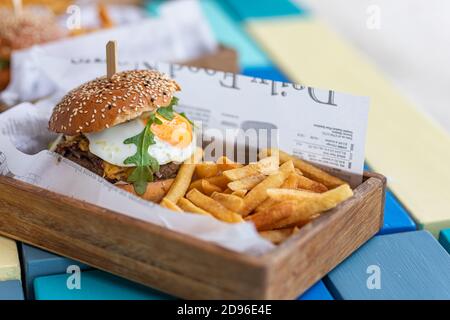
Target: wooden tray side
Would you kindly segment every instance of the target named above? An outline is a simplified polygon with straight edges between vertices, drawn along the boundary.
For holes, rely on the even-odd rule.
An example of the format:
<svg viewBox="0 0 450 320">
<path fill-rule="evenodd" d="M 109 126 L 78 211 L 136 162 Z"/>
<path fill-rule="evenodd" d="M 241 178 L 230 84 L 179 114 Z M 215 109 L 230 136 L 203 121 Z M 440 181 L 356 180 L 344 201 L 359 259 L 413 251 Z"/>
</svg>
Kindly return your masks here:
<svg viewBox="0 0 450 320">
<path fill-rule="evenodd" d="M 322 277 L 377 232 L 382 227 L 385 183 L 384 176 L 367 173 L 365 182 L 355 189 L 355 196 L 301 229 L 299 233 L 274 250 L 260 257 L 255 257 L 237 253 L 213 244 L 83 202 L 45 190 L 41 188 L 6 177 L 0 177 L 0 234 L 7 236 L 80 261 L 101 269 L 150 286 L 182 298 L 195 299 L 288 299 L 295 298 Z"/>
<path fill-rule="evenodd" d="M 232 299 L 249 297 L 259 295 L 266 285 L 266 277 L 265 270 L 257 258 L 233 252 L 216 245 L 187 236 L 83 202 L 51 192 L 10 178 L 0 177 L 0 233 L 4 235 L 80 261 L 95 267 L 156 288 L 182 298 L 199 299 Z"/>
<path fill-rule="evenodd" d="M 294 236 L 281 245 L 278 250 L 268 254 L 265 259 L 269 261 L 268 280 L 268 286 L 269 290 L 264 298 L 269 299 L 294 299 L 300 295 L 329 272 L 380 230 L 383 224 L 383 216 L 386 179 L 381 175 L 370 173 L 365 173 L 366 181 L 354 190 L 354 197 L 328 212 L 304 227 Z"/>
</svg>

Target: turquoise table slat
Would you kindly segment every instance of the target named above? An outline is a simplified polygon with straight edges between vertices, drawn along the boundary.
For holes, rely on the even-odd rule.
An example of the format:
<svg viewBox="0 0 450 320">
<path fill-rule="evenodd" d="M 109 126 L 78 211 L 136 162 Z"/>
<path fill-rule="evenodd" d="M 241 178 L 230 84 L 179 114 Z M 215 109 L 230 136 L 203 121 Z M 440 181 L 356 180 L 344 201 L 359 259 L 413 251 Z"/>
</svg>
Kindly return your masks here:
<svg viewBox="0 0 450 320">
<path fill-rule="evenodd" d="M 309 289 L 296 300 L 334 300 L 333 296 L 331 294 L 326 287 L 323 281 L 321 280 L 320 280 Z"/>
<path fill-rule="evenodd" d="M 268 67 L 250 68 L 246 68 L 242 70 L 242 74 L 246 75 L 247 76 L 256 77 L 264 79 L 268 79 L 272 80 L 285 82 L 289 82 L 289 79 L 279 70 L 276 67 L 272 66 L 266 66 Z"/>
<path fill-rule="evenodd" d="M 17 280 L 11 280 L 9 281 L 0 281 L 0 301 L 3 300 L 24 300 L 23 290 L 22 286 L 21 281 Z"/>
<path fill-rule="evenodd" d="M 148 13 L 153 16 L 158 16 L 159 14 L 159 9 L 160 5 L 166 0 L 145 0 L 144 5 Z"/>
<path fill-rule="evenodd" d="M 65 273 L 68 266 L 75 265 L 79 266 L 82 271 L 90 268 L 89 266 L 73 260 L 59 256 L 43 250 L 24 244 L 21 245 L 22 258 L 22 264 L 24 269 L 25 277 L 26 296 L 29 300 L 34 298 L 33 283 L 34 279 L 38 277 L 51 275 Z"/>
<path fill-rule="evenodd" d="M 413 231 L 417 230 L 417 226 L 406 210 L 391 191 L 387 189 L 384 211 L 384 223 L 382 228 L 378 234 L 387 234 L 403 232 L 409 231 Z M 364 166 L 364 170 L 368 171 L 372 171 L 370 167 L 365 162 Z"/>
<path fill-rule="evenodd" d="M 225 0 L 234 10 L 239 17 L 239 18 L 243 20 L 259 18 L 263 18 L 284 17 L 289 16 L 300 15 L 306 13 L 305 9 L 300 7 L 292 1 L 288 0 L 257 0 L 259 1 L 251 0 Z"/>
<path fill-rule="evenodd" d="M 386 194 L 386 198 L 384 212 L 384 223 L 383 227 L 378 234 L 387 234 L 403 232 L 409 231 L 413 231 L 417 229 L 416 225 L 412 218 L 409 215 L 406 210 L 396 198 L 391 191 L 387 190 Z"/>
<path fill-rule="evenodd" d="M 225 11 L 219 0 L 202 0 L 200 1 L 202 9 L 218 42 L 234 48 L 239 54 L 239 62 L 242 69 L 253 67 L 263 67 L 270 66 L 271 63 L 267 56 L 255 43 L 247 34 L 239 22 L 235 20 L 231 13 Z"/>
<path fill-rule="evenodd" d="M 450 256 L 428 231 L 415 231 L 395 234 L 377 236 L 372 239 L 327 275 L 326 280 L 327 286 L 334 297 L 347 300 L 360 299 L 450 299 Z"/>
<path fill-rule="evenodd" d="M 67 285 L 67 281 L 71 275 L 69 274 L 62 274 L 36 278 L 34 282 L 34 289 L 36 300 L 164 300 L 175 299 L 170 296 L 155 290 L 113 275 L 102 271 L 95 270 L 91 271 L 85 271 L 80 274 L 80 289 L 68 289 Z"/>
<path fill-rule="evenodd" d="M 447 251 L 450 255 L 450 229 L 445 229 L 447 230 L 443 230 L 440 232 L 439 241 L 441 244 Z"/>
</svg>

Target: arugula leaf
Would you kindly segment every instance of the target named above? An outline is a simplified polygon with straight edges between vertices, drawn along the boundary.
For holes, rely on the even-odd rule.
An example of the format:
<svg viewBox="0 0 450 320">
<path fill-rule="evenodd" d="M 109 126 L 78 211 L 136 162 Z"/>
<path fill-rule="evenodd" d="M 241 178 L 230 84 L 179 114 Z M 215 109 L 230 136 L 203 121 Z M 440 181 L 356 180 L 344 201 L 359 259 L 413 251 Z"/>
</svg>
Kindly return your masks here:
<svg viewBox="0 0 450 320">
<path fill-rule="evenodd" d="M 159 164 L 156 159 L 151 156 L 148 152 L 149 145 L 155 144 L 154 136 L 150 129 L 152 124 L 160 120 L 155 118 L 154 113 L 148 121 L 143 131 L 137 135 L 129 138 L 124 141 L 124 144 L 134 144 L 137 146 L 137 150 L 135 154 L 125 159 L 123 164 L 135 164 L 136 167 L 128 178 L 128 182 L 134 183 L 133 184 L 135 192 L 139 195 L 143 195 L 145 192 L 147 187 L 147 183 L 153 181 L 153 173 L 159 171 Z"/>
<path fill-rule="evenodd" d="M 173 107 L 178 104 L 179 99 L 177 97 L 173 97 L 169 105 L 165 107 L 161 107 L 157 109 L 157 113 L 159 114 L 166 119 L 170 121 L 171 120 L 174 118 L 174 112 Z"/>
<path fill-rule="evenodd" d="M 135 192 L 139 195 L 143 195 L 146 191 L 148 182 L 151 182 L 153 179 L 153 173 L 149 166 L 137 166 L 132 172 L 129 176 L 127 181 L 131 183 L 133 183 L 133 185 Z"/>
<path fill-rule="evenodd" d="M 149 120 L 147 121 L 151 121 L 153 123 L 160 125 L 163 123 L 159 118 L 158 119 L 154 113 L 151 113 L 149 116 Z"/>
<path fill-rule="evenodd" d="M 132 137 L 126 139 L 123 143 L 126 144 L 136 144 L 137 150 L 135 154 L 125 159 L 123 164 L 133 164 L 136 166 L 128 178 L 128 182 L 133 183 L 134 189 L 138 195 L 142 195 L 146 192 L 147 184 L 153 180 L 153 174 L 159 170 L 159 164 L 156 159 L 151 156 L 148 152 L 150 145 L 155 144 L 154 135 L 151 130 L 151 125 L 154 123 L 159 125 L 163 124 L 161 120 L 157 118 L 155 113 L 151 113 L 144 129 L 142 132 Z M 175 117 L 173 107 L 178 104 L 178 98 L 173 97 L 169 105 L 165 107 L 158 108 L 157 113 L 169 121 Z M 194 126 L 193 122 L 188 119 L 184 113 L 179 114 L 188 120 L 190 124 Z"/>
</svg>

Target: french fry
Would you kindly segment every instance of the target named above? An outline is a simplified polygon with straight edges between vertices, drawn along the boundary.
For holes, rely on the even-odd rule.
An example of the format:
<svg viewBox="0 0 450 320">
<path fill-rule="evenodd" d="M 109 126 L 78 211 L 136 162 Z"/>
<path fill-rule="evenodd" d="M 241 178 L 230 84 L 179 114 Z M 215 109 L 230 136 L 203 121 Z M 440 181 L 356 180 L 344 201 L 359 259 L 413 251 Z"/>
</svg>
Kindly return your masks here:
<svg viewBox="0 0 450 320">
<path fill-rule="evenodd" d="M 200 191 L 201 192 L 203 192 L 202 185 L 202 183 L 203 179 L 199 179 L 197 180 L 196 180 L 190 183 L 189 188 L 188 186 L 188 191 L 193 190 L 191 189 L 196 189 Z"/>
<path fill-rule="evenodd" d="M 286 189 L 296 189 L 298 185 L 298 181 L 299 177 L 297 173 L 291 173 L 284 182 L 281 186 L 281 188 Z M 264 210 L 275 204 L 278 201 L 269 197 L 256 208 L 255 209 L 256 212 Z"/>
<path fill-rule="evenodd" d="M 213 177 L 205 178 L 205 180 L 221 188 L 221 189 L 225 189 L 227 188 L 227 184 L 231 181 L 228 178 L 222 175 L 221 175 Z"/>
<path fill-rule="evenodd" d="M 242 179 L 246 177 L 258 174 L 258 172 L 254 167 L 248 166 L 238 168 L 224 171 L 223 175 L 227 177 L 229 180 L 234 181 Z"/>
<path fill-rule="evenodd" d="M 265 149 L 260 152 L 261 155 L 274 155 L 278 154 L 281 163 L 291 160 L 293 161 L 295 168 L 300 169 L 304 176 L 318 182 L 324 184 L 327 188 L 332 189 L 344 184 L 346 184 L 346 182 L 338 178 L 333 176 L 309 163 L 297 157 L 288 154 L 284 152 L 277 149 Z"/>
<path fill-rule="evenodd" d="M 241 190 L 248 190 L 253 188 L 267 177 L 263 174 L 256 174 L 254 175 L 248 176 L 243 178 L 239 180 L 233 181 L 227 184 L 228 188 L 234 191 Z"/>
<path fill-rule="evenodd" d="M 238 214 L 230 210 L 217 201 L 203 194 L 196 189 L 193 189 L 187 193 L 186 198 L 188 199 L 197 206 L 210 213 L 218 219 L 227 222 L 234 223 L 243 221 L 242 217 Z"/>
<path fill-rule="evenodd" d="M 271 227 L 275 229 L 293 226 L 308 222 L 317 217 L 316 214 L 329 210 L 335 207 L 340 203 L 351 197 L 353 193 L 350 187 L 346 184 L 321 194 L 317 194 L 320 198 L 311 198 L 307 200 L 300 201 L 296 200 L 290 200 L 297 202 L 295 209 L 290 216 L 276 223 Z M 273 210 L 271 206 L 270 210 Z"/>
<path fill-rule="evenodd" d="M 174 204 L 178 202 L 178 200 L 184 196 L 190 185 L 194 172 L 196 165 L 202 157 L 203 151 L 201 148 L 197 148 L 194 152 L 191 157 L 186 160 L 181 166 L 174 181 L 165 197 L 167 199 L 173 202 Z"/>
<path fill-rule="evenodd" d="M 319 199 L 321 198 L 321 194 L 305 190 L 284 189 L 282 188 L 269 188 L 271 189 L 267 189 L 267 193 L 270 199 L 272 199 L 278 202 L 283 201 L 296 200 L 300 201 L 305 200 L 315 199 Z"/>
<path fill-rule="evenodd" d="M 294 167 L 292 161 L 288 161 L 279 167 L 279 172 L 275 174 L 268 176 L 261 182 L 248 192 L 244 198 L 244 205 L 240 212 L 244 217 L 246 216 L 265 200 L 268 196 L 266 192 L 267 188 L 276 188 L 281 186 L 290 173 L 294 172 Z"/>
<path fill-rule="evenodd" d="M 238 163 L 226 163 L 224 164 L 218 164 L 218 168 L 220 172 L 222 172 L 239 168 L 243 167 L 245 165 Z"/>
<path fill-rule="evenodd" d="M 212 162 L 205 162 L 203 163 L 199 163 L 196 165 L 195 172 L 196 177 L 200 179 L 202 178 L 206 178 L 215 176 L 219 173 L 219 169 L 218 165 Z"/>
<path fill-rule="evenodd" d="M 202 179 L 202 189 L 204 194 L 209 196 L 214 192 L 221 192 L 222 190 L 221 188 L 215 185 L 204 179 Z"/>
<path fill-rule="evenodd" d="M 223 172 L 224 171 L 230 170 L 242 167 L 245 165 L 238 163 L 237 163 L 231 160 L 225 156 L 222 156 L 217 159 L 216 163 L 218 166 L 219 171 Z"/>
<path fill-rule="evenodd" d="M 181 198 L 178 202 L 177 205 L 183 210 L 187 212 L 204 215 L 211 216 L 213 216 L 211 214 L 197 206 L 192 203 L 192 202 L 185 198 Z"/>
<path fill-rule="evenodd" d="M 160 205 L 164 207 L 173 211 L 179 212 L 183 212 L 183 210 L 170 200 L 166 198 L 163 198 L 160 203 Z"/>
<path fill-rule="evenodd" d="M 299 182 L 299 178 L 302 176 L 300 176 L 295 172 L 294 172 L 290 174 L 289 175 L 281 187 L 283 188 L 290 189 L 294 189 L 298 188 Z"/>
<path fill-rule="evenodd" d="M 279 167 L 279 160 L 280 159 L 275 156 L 270 156 L 257 161 L 259 162 L 249 164 L 250 167 L 252 167 L 262 174 L 267 175 L 273 174 L 277 172 Z"/>
<path fill-rule="evenodd" d="M 277 203 L 278 201 L 273 199 L 269 197 L 270 198 L 265 199 L 262 203 L 255 208 L 255 213 L 266 210 L 267 209 Z"/>
<path fill-rule="evenodd" d="M 242 198 L 238 196 L 230 194 L 225 194 L 217 192 L 214 192 L 211 196 L 211 198 L 217 201 L 232 211 L 237 212 L 238 212 L 241 207 L 242 207 L 244 202 Z"/>
<path fill-rule="evenodd" d="M 153 182 L 147 184 L 147 188 L 145 192 L 141 197 L 146 200 L 154 202 L 159 203 L 166 194 L 170 188 L 174 180 L 175 179 L 168 179 L 164 180 Z M 131 193 L 135 194 L 133 185 L 129 184 L 124 184 L 122 185 L 115 185 L 118 187 Z"/>
<path fill-rule="evenodd" d="M 233 223 L 249 221 L 254 223 L 261 236 L 276 244 L 279 244 L 298 231 L 301 227 L 353 195 L 351 188 L 343 181 L 302 160 L 275 149 L 269 149 L 261 151 L 258 161 L 245 166 L 234 162 L 225 157 L 221 157 L 215 162 L 198 163 L 198 159 L 202 157 L 202 150 L 198 149 L 180 168 L 176 178 L 165 182 L 159 181 L 149 184 L 148 197 L 160 202 L 162 206 L 178 212 L 190 212 L 195 214 L 208 215 L 225 222 Z M 192 180 L 194 173 L 196 180 Z"/>
<path fill-rule="evenodd" d="M 229 179 L 224 176 L 214 176 L 216 177 L 212 177 L 201 179 L 196 180 L 192 182 L 188 188 L 188 192 L 189 191 L 195 188 L 204 193 L 203 186 L 203 180 L 204 180 L 218 187 L 222 190 L 226 189 L 227 185 L 230 181 Z M 219 190 L 214 190 L 217 191 Z"/>
<path fill-rule="evenodd" d="M 323 184 L 310 179 L 304 176 L 298 176 L 298 188 L 307 190 L 312 191 L 318 193 L 320 193 L 328 191 L 328 188 Z"/>
<path fill-rule="evenodd" d="M 259 231 L 263 231 L 275 229 L 276 224 L 292 215 L 295 210 L 298 200 L 291 200 L 282 203 L 278 203 L 272 206 L 265 210 L 256 213 L 246 217 L 246 220 L 254 223 L 257 230 Z"/>
<path fill-rule="evenodd" d="M 245 196 L 248 191 L 249 190 L 241 189 L 239 190 L 237 190 L 230 193 L 233 195 L 234 195 L 238 196 L 242 198 Z"/>
<path fill-rule="evenodd" d="M 286 229 L 271 230 L 258 232 L 264 238 L 270 241 L 275 244 L 279 244 L 283 242 L 289 238 L 290 236 L 294 234 L 294 229 L 296 228 L 284 228 Z"/>
</svg>

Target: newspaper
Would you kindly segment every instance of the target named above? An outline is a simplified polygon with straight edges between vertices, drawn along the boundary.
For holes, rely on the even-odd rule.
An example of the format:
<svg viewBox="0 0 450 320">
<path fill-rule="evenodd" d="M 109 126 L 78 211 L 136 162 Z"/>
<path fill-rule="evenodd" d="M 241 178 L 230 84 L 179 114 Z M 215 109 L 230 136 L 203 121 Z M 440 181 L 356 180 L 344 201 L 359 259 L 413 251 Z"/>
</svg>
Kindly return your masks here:
<svg viewBox="0 0 450 320">
<path fill-rule="evenodd" d="M 305 87 L 301 85 L 272 81 L 206 69 L 190 67 L 167 63 L 136 60 L 122 64 L 122 68 L 151 68 L 166 73 L 180 84 L 182 91 L 176 94 L 180 101 L 177 111 L 184 112 L 193 120 L 206 138 L 225 133 L 221 138 L 227 142 L 235 143 L 238 136 L 252 130 L 265 130 L 270 133 L 266 140 L 257 135 L 257 148 L 266 145 L 275 146 L 287 152 L 296 154 L 326 168 L 331 172 L 345 179 L 355 186 L 361 183 L 364 160 L 364 150 L 368 113 L 368 98 L 331 91 Z M 53 107 L 63 93 L 86 80 L 104 74 L 105 63 L 80 62 L 73 59 L 41 59 L 42 64 L 46 65 L 48 75 L 58 84 L 60 93 L 35 105 L 24 103 L 0 115 L 0 165 L 2 174 L 12 176 L 18 179 L 146 221 L 211 242 L 235 251 L 251 254 L 262 254 L 274 246 L 261 238 L 251 223 L 227 224 L 210 217 L 191 215 L 179 215 L 120 190 L 100 177 L 45 149 L 56 136 L 47 131 L 47 123 Z"/>
</svg>

